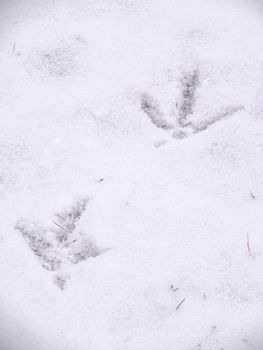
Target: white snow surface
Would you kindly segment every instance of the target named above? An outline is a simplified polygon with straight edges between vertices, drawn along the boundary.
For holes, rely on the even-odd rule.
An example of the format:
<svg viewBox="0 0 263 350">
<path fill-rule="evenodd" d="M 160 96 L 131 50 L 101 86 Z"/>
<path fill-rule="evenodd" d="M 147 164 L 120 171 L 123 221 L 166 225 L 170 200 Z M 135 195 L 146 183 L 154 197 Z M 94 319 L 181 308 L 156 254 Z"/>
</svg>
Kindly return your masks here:
<svg viewBox="0 0 263 350">
<path fill-rule="evenodd" d="M 0 7 L 0 301 L 0 350 L 263 350 L 263 43 L 263 5 L 261 1 L 246 0 L 87 0 L 1 0 Z M 76 240 L 83 236 L 98 248 L 98 254 L 73 263 L 66 247 L 61 268 L 52 272 L 46 269 L 16 226 L 23 220 L 33 227 L 56 228 L 54 216 L 74 204 L 80 198 L 87 198 L 87 205 L 76 225 Z M 176 122 L 178 104 L 182 106 L 182 75 L 198 71 L 198 85 L 195 89 L 192 112 L 187 116 L 199 129 L 187 127 L 182 138 L 178 137 Z M 141 97 L 149 95 L 173 129 L 159 128 L 142 108 Z"/>
</svg>

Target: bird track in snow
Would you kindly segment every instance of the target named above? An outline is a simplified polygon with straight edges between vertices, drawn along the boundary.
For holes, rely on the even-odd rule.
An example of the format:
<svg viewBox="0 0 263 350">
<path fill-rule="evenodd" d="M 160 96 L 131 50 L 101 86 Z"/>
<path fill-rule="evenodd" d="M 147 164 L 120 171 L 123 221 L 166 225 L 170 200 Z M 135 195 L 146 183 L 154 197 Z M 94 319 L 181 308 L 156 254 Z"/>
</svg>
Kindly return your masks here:
<svg viewBox="0 0 263 350">
<path fill-rule="evenodd" d="M 155 98 L 148 93 L 143 93 L 140 100 L 141 108 L 155 126 L 167 131 L 171 131 L 173 139 L 182 139 L 201 132 L 207 129 L 214 124 L 233 115 L 245 107 L 241 105 L 235 106 L 230 106 L 223 108 L 209 119 L 198 122 L 194 122 L 190 120 L 190 116 L 193 115 L 196 101 L 196 93 L 200 83 L 200 75 L 199 70 L 195 69 L 195 70 L 183 72 L 180 81 L 180 91 L 181 98 L 176 104 L 176 110 L 169 113 L 174 119 L 173 123 L 167 121 L 159 103 Z M 166 143 L 164 141 L 156 144 L 156 148 Z"/>
</svg>

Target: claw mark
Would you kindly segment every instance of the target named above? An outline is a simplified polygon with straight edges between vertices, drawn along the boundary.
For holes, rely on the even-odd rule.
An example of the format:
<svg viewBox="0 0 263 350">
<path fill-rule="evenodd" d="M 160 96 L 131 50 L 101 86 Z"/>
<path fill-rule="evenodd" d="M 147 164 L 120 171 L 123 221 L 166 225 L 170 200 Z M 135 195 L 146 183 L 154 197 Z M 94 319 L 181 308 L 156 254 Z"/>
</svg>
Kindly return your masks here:
<svg viewBox="0 0 263 350">
<path fill-rule="evenodd" d="M 199 73 L 198 69 L 193 71 L 184 73 L 181 79 L 181 83 L 182 101 L 179 105 L 178 103 L 177 105 L 179 116 L 178 121 L 179 125 L 183 128 L 189 125 L 189 123 L 187 120 L 188 116 L 192 114 L 195 101 L 195 96 L 197 88 L 199 84 Z"/>
<path fill-rule="evenodd" d="M 196 125 L 192 124 L 191 124 L 194 133 L 197 133 L 205 130 L 212 125 L 235 114 L 237 112 L 245 108 L 242 106 L 237 106 L 235 107 L 229 107 L 225 109 L 209 120 L 207 120 Z"/>
<path fill-rule="evenodd" d="M 87 205 L 88 201 L 87 199 L 82 199 L 78 201 L 73 205 L 73 206 L 65 210 L 64 212 L 55 214 L 59 222 L 57 223 L 61 226 L 68 232 L 73 232 L 76 226 L 77 222 L 78 221 L 85 210 Z"/>
<path fill-rule="evenodd" d="M 165 122 L 164 116 L 160 109 L 160 107 L 158 103 L 151 95 L 144 93 L 141 97 L 141 107 L 143 111 L 144 111 L 151 120 L 153 124 L 159 128 L 166 129 L 171 129 L 172 127 L 166 120 Z"/>
</svg>

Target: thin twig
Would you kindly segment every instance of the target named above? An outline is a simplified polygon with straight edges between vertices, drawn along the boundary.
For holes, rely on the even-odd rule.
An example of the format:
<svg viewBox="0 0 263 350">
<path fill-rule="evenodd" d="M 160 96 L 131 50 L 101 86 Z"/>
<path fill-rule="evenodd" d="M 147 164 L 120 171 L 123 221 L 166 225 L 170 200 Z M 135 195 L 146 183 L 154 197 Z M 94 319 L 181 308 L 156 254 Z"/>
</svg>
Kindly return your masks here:
<svg viewBox="0 0 263 350">
<path fill-rule="evenodd" d="M 256 198 L 254 194 L 250 191 L 250 194 L 253 200 Z"/>
<path fill-rule="evenodd" d="M 70 234 L 73 233 L 69 231 L 60 225 L 55 222 L 56 221 L 51 220 L 54 224 L 64 230 L 66 233 Z"/>
<path fill-rule="evenodd" d="M 247 232 L 247 249 L 250 256 L 251 256 L 250 241 L 249 236 L 249 232 Z"/>
<path fill-rule="evenodd" d="M 186 299 L 185 297 L 178 305 L 176 308 L 176 310 L 178 310 L 182 304 L 183 304 Z"/>
<path fill-rule="evenodd" d="M 170 287 L 173 292 L 174 292 L 180 289 L 181 288 L 174 288 L 174 285 L 170 285 L 172 286 Z"/>
</svg>

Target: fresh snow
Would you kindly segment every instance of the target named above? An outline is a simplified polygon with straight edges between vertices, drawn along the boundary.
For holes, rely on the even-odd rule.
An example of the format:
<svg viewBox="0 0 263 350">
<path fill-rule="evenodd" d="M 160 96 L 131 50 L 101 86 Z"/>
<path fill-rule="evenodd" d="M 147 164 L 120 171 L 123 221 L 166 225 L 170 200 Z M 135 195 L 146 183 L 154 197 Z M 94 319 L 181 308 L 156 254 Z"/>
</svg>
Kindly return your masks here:
<svg viewBox="0 0 263 350">
<path fill-rule="evenodd" d="M 0 195 L 1 211 L 0 222 L 0 350 L 263 350 L 263 86 L 263 3 L 259 0 L 22 0 L 0 0 Z"/>
</svg>

